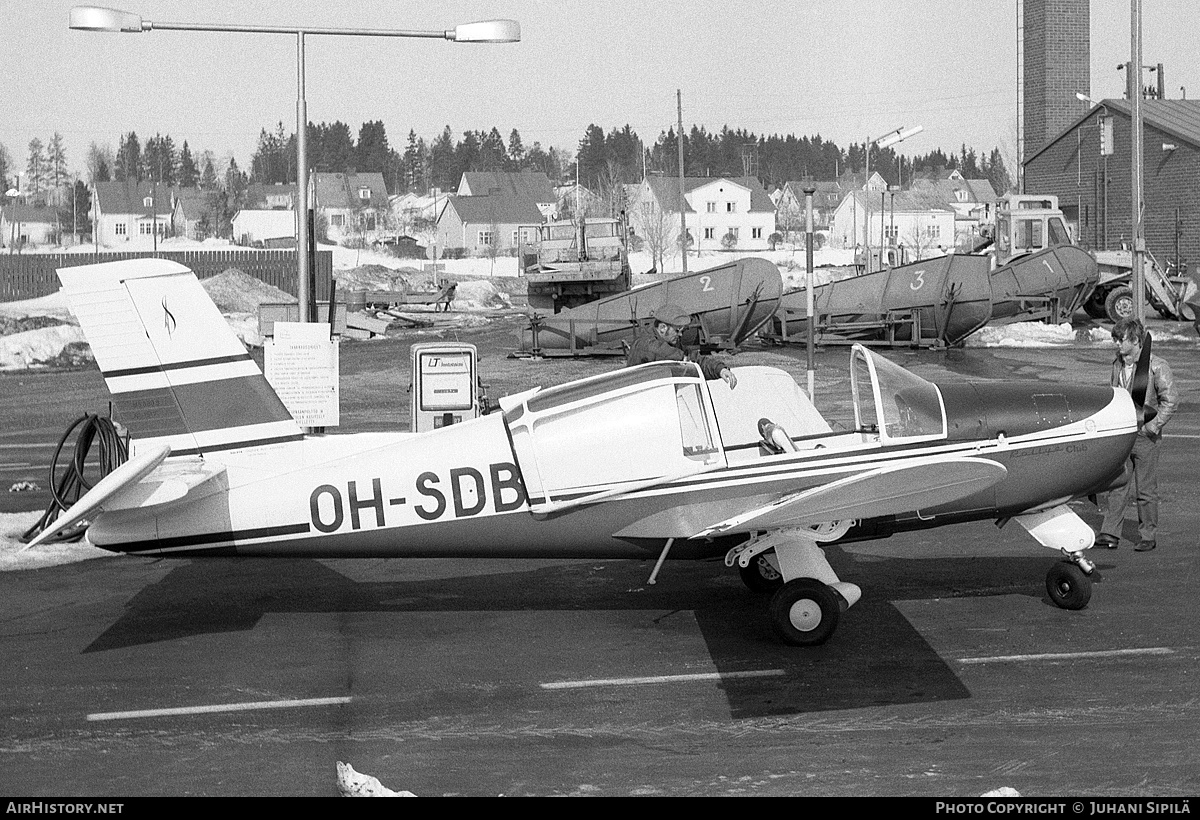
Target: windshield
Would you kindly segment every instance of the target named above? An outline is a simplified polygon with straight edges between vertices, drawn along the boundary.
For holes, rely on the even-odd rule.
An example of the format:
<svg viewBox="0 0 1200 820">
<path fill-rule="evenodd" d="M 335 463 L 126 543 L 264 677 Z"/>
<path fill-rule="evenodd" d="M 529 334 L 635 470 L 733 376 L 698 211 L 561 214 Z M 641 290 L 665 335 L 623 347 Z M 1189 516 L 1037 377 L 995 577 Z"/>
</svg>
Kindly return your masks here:
<svg viewBox="0 0 1200 820">
<path fill-rule="evenodd" d="M 852 389 L 855 406 L 856 424 L 859 429 L 878 433 L 885 442 L 901 439 L 946 437 L 945 417 L 940 394 L 936 386 L 889 360 L 871 352 L 858 344 L 852 349 Z"/>
</svg>

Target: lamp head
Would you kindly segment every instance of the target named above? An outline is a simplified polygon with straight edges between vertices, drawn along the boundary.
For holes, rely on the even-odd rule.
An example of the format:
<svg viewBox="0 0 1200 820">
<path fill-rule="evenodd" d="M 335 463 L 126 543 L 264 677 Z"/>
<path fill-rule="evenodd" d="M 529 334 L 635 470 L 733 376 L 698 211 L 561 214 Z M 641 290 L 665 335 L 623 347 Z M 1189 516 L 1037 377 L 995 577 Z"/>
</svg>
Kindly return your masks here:
<svg viewBox="0 0 1200 820">
<path fill-rule="evenodd" d="M 447 38 L 456 42 L 474 42 L 497 43 L 519 42 L 521 38 L 520 25 L 518 21 L 509 19 L 482 21 L 458 25 L 454 30 L 447 32 Z"/>
<path fill-rule="evenodd" d="M 74 30 L 116 32 L 140 32 L 145 30 L 141 16 L 110 8 L 94 6 L 76 6 L 71 8 L 69 15 L 69 28 Z"/>
</svg>

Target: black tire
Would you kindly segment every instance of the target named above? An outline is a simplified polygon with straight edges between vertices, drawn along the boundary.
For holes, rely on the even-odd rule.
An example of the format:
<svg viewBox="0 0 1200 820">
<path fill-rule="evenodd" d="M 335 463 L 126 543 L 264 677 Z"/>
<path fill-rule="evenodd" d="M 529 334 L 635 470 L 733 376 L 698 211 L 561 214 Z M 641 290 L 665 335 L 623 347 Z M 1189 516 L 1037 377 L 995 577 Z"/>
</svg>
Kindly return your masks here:
<svg viewBox="0 0 1200 820">
<path fill-rule="evenodd" d="M 1082 306 L 1088 316 L 1094 319 L 1103 319 L 1107 317 L 1107 313 L 1105 305 L 1105 294 L 1098 290 L 1092 293 Z"/>
<path fill-rule="evenodd" d="M 1092 591 L 1092 580 L 1077 565 L 1060 562 L 1053 565 L 1046 575 L 1046 590 L 1052 602 L 1058 607 L 1069 610 L 1081 610 L 1089 603 Z"/>
<path fill-rule="evenodd" d="M 1105 301 L 1105 312 L 1109 319 L 1115 323 L 1133 317 L 1134 309 L 1132 290 L 1128 287 L 1118 287 L 1110 291 Z"/>
<path fill-rule="evenodd" d="M 748 567 L 738 567 L 741 578 L 746 587 L 755 592 L 774 592 L 784 584 L 782 575 L 770 561 L 767 553 L 761 553 L 753 557 Z"/>
<path fill-rule="evenodd" d="M 835 632 L 841 613 L 841 601 L 837 593 L 825 584 L 811 578 L 797 578 L 786 583 L 776 591 L 769 605 L 773 629 L 785 643 L 797 646 L 815 646 L 823 643 Z"/>
</svg>

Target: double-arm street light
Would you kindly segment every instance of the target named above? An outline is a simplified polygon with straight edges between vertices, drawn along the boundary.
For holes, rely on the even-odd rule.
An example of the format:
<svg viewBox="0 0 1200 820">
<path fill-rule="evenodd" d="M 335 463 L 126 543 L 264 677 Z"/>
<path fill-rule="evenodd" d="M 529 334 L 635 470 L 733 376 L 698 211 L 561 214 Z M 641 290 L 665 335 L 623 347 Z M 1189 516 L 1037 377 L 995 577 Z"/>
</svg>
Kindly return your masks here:
<svg viewBox="0 0 1200 820">
<path fill-rule="evenodd" d="M 868 140 L 866 147 L 866 163 L 864 191 L 870 180 L 870 152 L 873 145 L 881 149 L 897 144 L 923 131 L 923 126 L 918 125 L 909 128 L 899 127 L 873 140 Z M 866 251 L 867 255 L 867 267 L 870 267 L 870 242 L 869 209 L 867 207 L 864 229 Z M 883 214 L 881 209 L 881 234 Z"/>
<path fill-rule="evenodd" d="M 312 300 L 309 287 L 308 230 L 307 213 L 308 209 L 307 116 L 305 96 L 305 65 L 304 48 L 306 35 L 327 35 L 442 39 L 462 43 L 504 43 L 521 41 L 520 26 L 517 21 L 505 19 L 482 21 L 458 25 L 454 29 L 421 31 L 380 29 L 328 28 L 151 22 L 135 14 L 109 8 L 90 6 L 76 6 L 70 10 L 69 27 L 74 30 L 137 33 L 156 30 L 282 34 L 295 36 L 297 47 L 297 102 L 296 106 L 297 176 L 296 216 L 297 292 L 301 322 L 310 321 Z"/>
</svg>

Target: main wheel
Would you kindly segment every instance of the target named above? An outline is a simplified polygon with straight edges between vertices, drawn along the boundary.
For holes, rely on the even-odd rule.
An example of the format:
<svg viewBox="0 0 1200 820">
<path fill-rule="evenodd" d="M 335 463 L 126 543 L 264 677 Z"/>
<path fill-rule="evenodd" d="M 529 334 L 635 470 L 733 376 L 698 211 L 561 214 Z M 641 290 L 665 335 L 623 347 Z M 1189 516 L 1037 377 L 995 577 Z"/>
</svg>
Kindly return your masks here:
<svg viewBox="0 0 1200 820">
<path fill-rule="evenodd" d="M 1105 311 L 1107 315 L 1114 323 L 1132 317 L 1134 312 L 1134 304 L 1132 290 L 1127 287 L 1119 287 L 1113 289 L 1108 295 L 1105 301 Z"/>
<path fill-rule="evenodd" d="M 783 576 L 771 561 L 767 553 L 761 553 L 753 557 L 748 567 L 738 567 L 740 576 L 744 584 L 751 590 L 755 592 L 772 592 L 780 588 L 783 584 Z"/>
<path fill-rule="evenodd" d="M 1092 589 L 1092 581 L 1077 565 L 1059 561 L 1051 567 L 1046 576 L 1046 590 L 1052 602 L 1058 607 L 1070 610 L 1077 610 L 1085 608 L 1090 600 Z"/>
<path fill-rule="evenodd" d="M 835 591 L 825 584 L 811 578 L 798 578 L 787 582 L 774 594 L 770 606 L 772 625 L 776 633 L 787 643 L 798 646 L 810 646 L 822 644 L 834 633 L 840 617 L 841 609 L 839 597 Z"/>
</svg>

